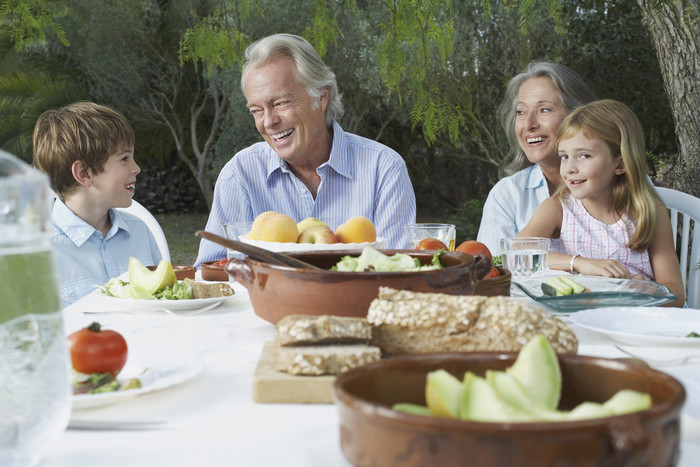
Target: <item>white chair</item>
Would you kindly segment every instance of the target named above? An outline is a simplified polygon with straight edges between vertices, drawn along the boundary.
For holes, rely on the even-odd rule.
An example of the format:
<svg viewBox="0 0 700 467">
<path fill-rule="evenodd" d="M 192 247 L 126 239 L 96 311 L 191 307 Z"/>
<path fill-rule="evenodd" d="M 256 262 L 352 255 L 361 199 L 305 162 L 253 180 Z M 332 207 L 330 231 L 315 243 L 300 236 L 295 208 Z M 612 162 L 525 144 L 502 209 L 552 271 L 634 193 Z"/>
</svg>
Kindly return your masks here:
<svg viewBox="0 0 700 467">
<path fill-rule="evenodd" d="M 679 261 L 681 268 L 681 274 L 686 290 L 686 299 L 688 307 L 695 308 L 700 308 L 700 272 L 698 268 L 700 264 L 700 199 L 680 191 L 662 187 L 655 187 L 658 194 L 670 212 L 674 238 L 674 245 L 678 252 L 678 242 L 680 241 Z M 679 222 L 681 226 L 680 236 L 678 230 Z"/>
<path fill-rule="evenodd" d="M 132 200 L 132 205 L 127 208 L 116 208 L 121 211 L 129 213 L 138 217 L 145 223 L 154 236 L 158 247 L 161 253 L 163 259 L 171 260 L 170 256 L 168 244 L 164 233 L 156 218 L 142 205 L 135 200 Z"/>
</svg>

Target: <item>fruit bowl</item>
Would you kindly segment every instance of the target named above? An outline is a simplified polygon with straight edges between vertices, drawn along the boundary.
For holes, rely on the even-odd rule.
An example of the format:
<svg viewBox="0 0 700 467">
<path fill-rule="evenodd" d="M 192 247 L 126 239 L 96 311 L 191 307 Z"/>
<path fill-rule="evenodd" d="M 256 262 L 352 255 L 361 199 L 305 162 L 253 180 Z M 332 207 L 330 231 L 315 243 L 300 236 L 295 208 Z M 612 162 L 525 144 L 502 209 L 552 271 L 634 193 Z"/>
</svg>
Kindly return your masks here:
<svg viewBox="0 0 700 467">
<path fill-rule="evenodd" d="M 407 414 L 391 410 L 393 404 L 403 402 L 425 405 L 426 373 L 442 368 L 461 379 L 467 370 L 483 376 L 487 369 L 504 370 L 515 362 L 516 353 L 485 352 L 481 353 L 445 354 L 390 358 L 361 367 L 339 376 L 334 385 L 333 396 L 339 411 L 341 448 L 346 458 L 355 466 L 385 465 L 398 466 L 429 465 L 452 466 L 464 465 L 467 459 L 471 465 L 675 465 L 679 455 L 680 414 L 685 398 L 683 386 L 671 376 L 644 366 L 617 360 L 575 355 L 558 355 L 563 381 L 560 408 L 569 410 L 583 401 L 604 402 L 620 389 L 631 389 L 648 393 L 652 396 L 652 408 L 639 412 L 595 419 L 561 422 L 487 423 Z"/>
<path fill-rule="evenodd" d="M 329 251 L 352 250 L 360 250 L 368 246 L 377 249 L 381 249 L 386 242 L 386 238 L 378 237 L 374 242 L 356 243 L 335 243 L 331 244 L 315 243 L 271 242 L 247 239 L 247 236 L 241 236 L 239 241 L 275 252 L 290 252 L 313 251 Z"/>
<path fill-rule="evenodd" d="M 360 256 L 361 250 L 350 251 L 342 250 L 329 252 L 319 251 L 296 252 L 287 254 L 322 268 L 322 270 L 305 269 L 276 265 L 247 258 L 243 260 L 231 259 L 225 268 L 229 275 L 247 287 L 255 313 L 262 318 L 272 323 L 276 323 L 285 316 L 296 314 L 365 317 L 370 303 L 378 294 L 379 287 L 383 286 L 420 292 L 433 292 L 460 295 L 473 294 L 475 285 L 492 267 L 489 259 L 483 256 L 473 256 L 458 252 L 447 252 L 441 257 L 447 268 L 436 270 L 405 272 L 341 272 L 328 270 L 344 256 L 349 255 Z M 435 252 L 428 250 L 379 250 L 385 254 L 406 253 L 425 264 L 429 264 Z"/>
</svg>

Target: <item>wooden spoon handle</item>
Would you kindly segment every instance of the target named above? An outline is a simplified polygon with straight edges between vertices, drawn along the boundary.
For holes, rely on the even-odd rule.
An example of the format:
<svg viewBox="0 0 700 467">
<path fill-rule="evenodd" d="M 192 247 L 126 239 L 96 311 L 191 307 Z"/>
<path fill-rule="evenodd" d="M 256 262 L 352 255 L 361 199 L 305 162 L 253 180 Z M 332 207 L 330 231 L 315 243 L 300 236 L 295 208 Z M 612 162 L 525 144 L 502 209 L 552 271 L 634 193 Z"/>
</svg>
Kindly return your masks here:
<svg viewBox="0 0 700 467">
<path fill-rule="evenodd" d="M 300 268 L 321 270 L 321 268 L 285 254 L 274 252 L 235 240 L 230 239 L 205 231 L 197 231 L 194 235 L 206 239 L 230 249 L 235 250 L 248 255 L 253 259 L 269 263 Z"/>
</svg>

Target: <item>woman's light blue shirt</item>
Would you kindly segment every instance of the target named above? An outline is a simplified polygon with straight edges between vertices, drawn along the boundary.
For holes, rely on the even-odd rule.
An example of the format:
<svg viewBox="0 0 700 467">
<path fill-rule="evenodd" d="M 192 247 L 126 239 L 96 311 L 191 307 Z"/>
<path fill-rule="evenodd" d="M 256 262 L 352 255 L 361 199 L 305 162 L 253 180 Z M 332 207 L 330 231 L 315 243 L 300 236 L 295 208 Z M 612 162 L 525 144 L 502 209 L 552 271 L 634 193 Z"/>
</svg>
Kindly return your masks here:
<svg viewBox="0 0 700 467">
<path fill-rule="evenodd" d="M 491 190 L 484 205 L 483 212 L 477 239 L 488 247 L 493 255 L 500 255 L 500 247 L 499 242 L 501 238 L 513 237 L 528 224 L 535 210 L 544 200 L 550 196 L 547 182 L 539 165 L 535 164 L 510 176 L 501 178 Z"/>
</svg>

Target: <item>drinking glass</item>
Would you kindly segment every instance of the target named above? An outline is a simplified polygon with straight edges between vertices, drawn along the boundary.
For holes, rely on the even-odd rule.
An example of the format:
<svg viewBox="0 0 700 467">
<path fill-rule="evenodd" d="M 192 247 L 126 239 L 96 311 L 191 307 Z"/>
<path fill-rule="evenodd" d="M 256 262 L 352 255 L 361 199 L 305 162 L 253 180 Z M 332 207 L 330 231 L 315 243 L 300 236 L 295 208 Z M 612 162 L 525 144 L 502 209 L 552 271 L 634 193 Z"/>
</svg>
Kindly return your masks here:
<svg viewBox="0 0 700 467">
<path fill-rule="evenodd" d="M 0 150 L 0 353 L 2 360 L 0 365 L 0 463 L 4 466 L 29 466 L 38 464 L 48 444 L 64 430 L 70 417 L 72 394 L 70 375 L 70 362 L 63 325 L 55 264 L 49 237 L 50 220 L 49 211 L 49 190 L 47 177 L 12 155 Z"/>
<path fill-rule="evenodd" d="M 503 262 L 503 266 L 510 271 L 515 278 L 523 278 L 538 275 L 547 269 L 548 253 L 550 246 L 550 239 L 539 237 L 514 237 L 500 239 L 500 246 Z"/>
<path fill-rule="evenodd" d="M 253 222 L 245 221 L 237 222 L 222 223 L 221 226 L 225 237 L 232 240 L 240 241 L 240 237 L 248 234 L 251 230 Z M 239 259 L 245 258 L 245 255 L 235 250 L 227 249 L 227 259 L 231 259 L 233 257 Z"/>
<path fill-rule="evenodd" d="M 454 251 L 456 235 L 456 228 L 454 224 L 430 223 L 418 223 L 403 226 L 409 245 L 409 249 L 415 249 L 422 239 L 433 238 L 440 240 L 443 244 L 447 246 L 450 251 Z"/>
</svg>

